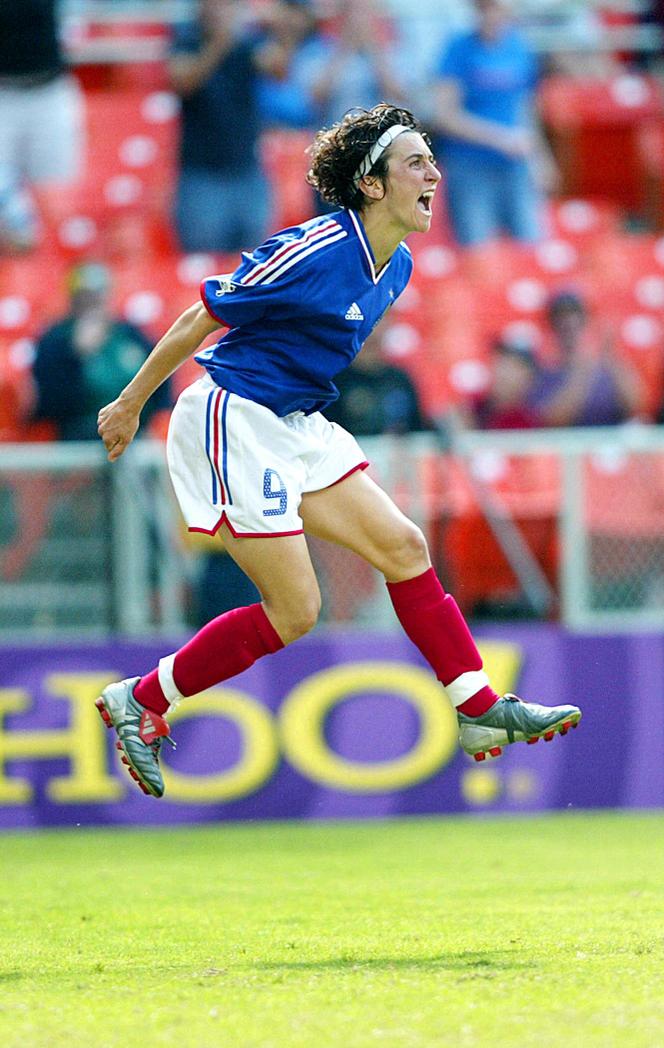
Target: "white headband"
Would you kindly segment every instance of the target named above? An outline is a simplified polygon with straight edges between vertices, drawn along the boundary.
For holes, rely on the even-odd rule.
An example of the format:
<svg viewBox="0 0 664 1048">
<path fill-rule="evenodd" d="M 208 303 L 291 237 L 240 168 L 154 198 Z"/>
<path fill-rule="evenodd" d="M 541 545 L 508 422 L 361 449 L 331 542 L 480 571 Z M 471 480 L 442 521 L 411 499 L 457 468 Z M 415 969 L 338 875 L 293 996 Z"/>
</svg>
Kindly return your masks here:
<svg viewBox="0 0 664 1048">
<path fill-rule="evenodd" d="M 358 187 L 361 180 L 369 173 L 385 150 L 391 145 L 398 135 L 404 132 L 413 130 L 413 128 L 397 124 L 390 127 L 384 132 L 380 136 L 362 161 L 356 172 L 353 180 L 356 187 Z"/>
</svg>

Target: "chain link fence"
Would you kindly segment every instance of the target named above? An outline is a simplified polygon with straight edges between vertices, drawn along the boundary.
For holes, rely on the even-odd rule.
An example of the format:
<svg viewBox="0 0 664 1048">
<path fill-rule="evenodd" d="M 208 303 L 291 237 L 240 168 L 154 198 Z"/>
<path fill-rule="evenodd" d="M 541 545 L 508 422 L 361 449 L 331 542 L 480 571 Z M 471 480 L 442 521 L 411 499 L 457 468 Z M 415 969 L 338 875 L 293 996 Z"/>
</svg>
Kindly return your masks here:
<svg viewBox="0 0 664 1048">
<path fill-rule="evenodd" d="M 628 427 L 618 430 L 455 434 L 444 449 L 435 433 L 403 438 L 374 438 L 362 441 L 374 477 L 427 535 L 433 560 L 445 584 L 470 617 L 556 619 L 577 630 L 661 628 L 664 623 L 664 434 L 656 427 Z M 196 628 L 196 593 L 207 557 L 221 555 L 219 538 L 202 542 L 187 536 L 171 492 L 162 445 L 139 441 L 112 467 L 96 445 L 0 445 L 0 639 L 77 638 L 174 634 Z M 313 538 L 309 545 L 323 593 L 321 628 L 349 625 L 385 629 L 396 625 L 382 577 L 352 552 Z"/>
</svg>

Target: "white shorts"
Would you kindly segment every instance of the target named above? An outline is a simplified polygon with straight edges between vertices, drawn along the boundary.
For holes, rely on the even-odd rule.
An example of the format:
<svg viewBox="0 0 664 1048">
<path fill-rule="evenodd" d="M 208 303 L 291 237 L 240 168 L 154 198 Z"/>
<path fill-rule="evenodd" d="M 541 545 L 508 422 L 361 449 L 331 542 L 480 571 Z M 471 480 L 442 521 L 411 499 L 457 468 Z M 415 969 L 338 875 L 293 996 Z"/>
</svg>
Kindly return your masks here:
<svg viewBox="0 0 664 1048">
<path fill-rule="evenodd" d="M 170 419 L 167 443 L 168 466 L 176 495 L 189 530 L 214 535 L 224 521 L 234 535 L 244 537 L 298 535 L 304 531 L 299 511 L 302 493 L 324 489 L 368 465 L 357 442 L 346 430 L 317 413 L 307 416 L 298 411 L 280 419 L 270 409 L 218 387 L 207 374 L 182 392 Z"/>
</svg>

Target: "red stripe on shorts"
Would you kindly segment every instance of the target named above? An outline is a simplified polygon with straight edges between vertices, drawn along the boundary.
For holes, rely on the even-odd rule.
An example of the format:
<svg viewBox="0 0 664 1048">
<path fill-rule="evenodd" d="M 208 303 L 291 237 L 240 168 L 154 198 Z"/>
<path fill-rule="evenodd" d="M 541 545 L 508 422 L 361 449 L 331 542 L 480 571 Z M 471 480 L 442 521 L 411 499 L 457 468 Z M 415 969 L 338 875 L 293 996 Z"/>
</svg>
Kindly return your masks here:
<svg viewBox="0 0 664 1048">
<path fill-rule="evenodd" d="M 221 502 L 224 506 L 226 502 L 226 495 L 219 466 L 219 439 L 220 417 L 219 407 L 223 391 L 221 388 L 215 398 L 213 413 L 214 424 L 213 439 L 213 462 L 215 471 L 220 485 Z"/>
</svg>

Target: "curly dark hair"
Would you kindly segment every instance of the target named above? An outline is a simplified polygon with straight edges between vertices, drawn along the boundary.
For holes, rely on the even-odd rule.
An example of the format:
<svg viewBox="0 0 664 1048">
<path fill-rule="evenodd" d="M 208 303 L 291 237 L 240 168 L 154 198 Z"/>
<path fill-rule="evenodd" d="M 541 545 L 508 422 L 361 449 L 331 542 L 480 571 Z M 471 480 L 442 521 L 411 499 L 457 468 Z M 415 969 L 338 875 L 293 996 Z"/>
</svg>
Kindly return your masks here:
<svg viewBox="0 0 664 1048">
<path fill-rule="evenodd" d="M 316 188 L 326 202 L 345 208 L 360 210 L 365 203 L 365 196 L 354 182 L 354 177 L 361 163 L 381 135 L 392 126 L 401 124 L 421 134 L 428 146 L 431 141 L 422 126 L 409 110 L 383 102 L 370 109 L 352 109 L 337 123 L 318 132 L 310 149 L 311 167 L 306 177 L 307 182 Z M 370 174 L 384 179 L 387 174 L 389 149 L 379 157 Z"/>
</svg>

